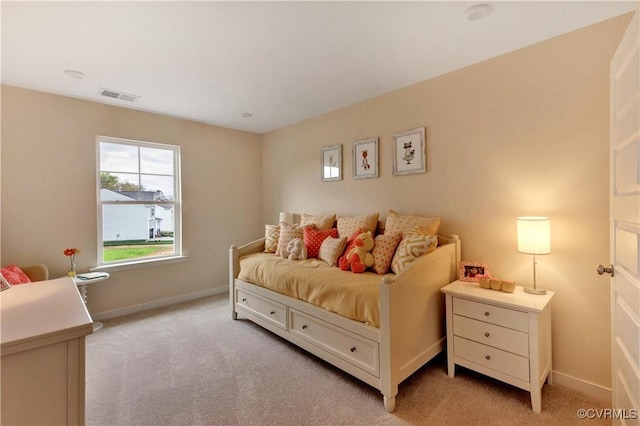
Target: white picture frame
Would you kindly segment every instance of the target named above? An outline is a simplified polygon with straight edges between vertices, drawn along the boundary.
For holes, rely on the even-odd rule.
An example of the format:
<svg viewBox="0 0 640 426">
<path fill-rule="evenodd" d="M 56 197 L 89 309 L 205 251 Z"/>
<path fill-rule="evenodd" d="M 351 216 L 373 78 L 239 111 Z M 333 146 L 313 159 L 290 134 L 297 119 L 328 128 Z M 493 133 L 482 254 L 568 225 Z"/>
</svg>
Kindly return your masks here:
<svg viewBox="0 0 640 426">
<path fill-rule="evenodd" d="M 342 144 L 328 146 L 321 148 L 321 180 L 324 182 L 342 180 Z"/>
<path fill-rule="evenodd" d="M 378 137 L 364 139 L 353 141 L 352 153 L 353 161 L 353 178 L 358 179 L 375 178 L 379 177 L 379 170 L 378 166 L 379 162 L 378 155 L 379 152 Z"/>
<path fill-rule="evenodd" d="M 425 128 L 421 127 L 395 133 L 393 136 L 393 175 L 404 175 L 420 173 L 426 173 L 426 157 Z"/>
</svg>

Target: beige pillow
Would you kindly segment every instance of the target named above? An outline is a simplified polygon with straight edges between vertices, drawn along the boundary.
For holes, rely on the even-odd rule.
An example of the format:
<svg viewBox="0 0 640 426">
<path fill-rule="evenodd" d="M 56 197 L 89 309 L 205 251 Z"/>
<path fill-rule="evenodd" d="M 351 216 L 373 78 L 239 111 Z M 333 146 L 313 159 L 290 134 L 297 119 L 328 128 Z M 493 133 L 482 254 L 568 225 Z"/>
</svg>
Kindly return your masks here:
<svg viewBox="0 0 640 426">
<path fill-rule="evenodd" d="M 265 227 L 265 246 L 264 253 L 275 253 L 277 249 L 279 239 L 280 229 L 280 225 L 270 225 L 266 224 Z"/>
<path fill-rule="evenodd" d="M 403 238 L 395 252 L 391 265 L 391 270 L 398 275 L 416 259 L 421 256 L 431 252 L 437 248 L 437 236 L 431 233 L 431 229 L 427 226 L 417 226 L 409 231 Z"/>
<path fill-rule="evenodd" d="M 346 217 L 338 217 L 337 222 L 338 233 L 340 237 L 349 237 L 359 228 L 363 230 L 363 232 L 370 231 L 374 236 L 377 228 L 379 214 L 377 213 L 367 215 Z"/>
<path fill-rule="evenodd" d="M 375 236 L 374 245 L 372 252 L 374 258 L 374 262 L 372 269 L 378 274 L 386 274 L 389 270 L 394 254 L 398 245 L 402 239 L 402 235 L 398 233 L 392 234 L 384 233 L 386 234 Z"/>
<path fill-rule="evenodd" d="M 404 236 L 411 230 L 417 226 L 426 226 L 430 235 L 436 236 L 441 222 L 441 217 L 426 217 L 405 215 L 401 215 L 393 210 L 389 210 L 385 226 L 385 233 L 400 233 Z"/>
<path fill-rule="evenodd" d="M 282 256 L 283 249 L 287 248 L 289 242 L 295 238 L 303 239 L 303 228 L 296 225 L 292 225 L 282 222 L 280 225 L 280 232 L 279 239 L 277 247 L 275 254 L 278 256 Z"/>
<path fill-rule="evenodd" d="M 335 214 L 331 215 L 316 215 L 302 214 L 301 217 L 300 226 L 304 227 L 308 225 L 315 225 L 317 230 L 322 230 L 329 229 L 333 227 L 335 222 Z"/>
<path fill-rule="evenodd" d="M 346 245 L 347 239 L 346 237 L 340 237 L 336 238 L 332 237 L 327 237 L 322 243 L 319 250 L 318 258 L 325 261 L 331 266 L 337 266 L 337 260 L 344 250 Z"/>
</svg>

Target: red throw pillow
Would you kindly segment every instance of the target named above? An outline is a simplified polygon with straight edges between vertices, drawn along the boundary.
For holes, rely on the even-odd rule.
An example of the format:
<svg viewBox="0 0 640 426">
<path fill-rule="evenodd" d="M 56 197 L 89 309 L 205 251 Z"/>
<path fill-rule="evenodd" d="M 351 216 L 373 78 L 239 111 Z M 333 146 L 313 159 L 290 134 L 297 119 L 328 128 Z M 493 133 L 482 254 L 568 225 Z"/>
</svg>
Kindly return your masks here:
<svg viewBox="0 0 640 426">
<path fill-rule="evenodd" d="M 304 243 L 307 249 L 307 258 L 318 258 L 320 248 L 324 240 L 329 237 L 338 238 L 338 232 L 337 228 L 332 228 L 323 230 L 319 230 L 312 226 L 306 226 L 304 229 L 303 234 Z"/>
<path fill-rule="evenodd" d="M 366 232 L 362 230 L 364 229 L 358 228 L 352 234 L 348 239 L 346 245 L 345 250 L 344 250 L 342 255 L 338 258 L 338 262 L 337 264 L 339 265 L 340 260 L 344 257 L 349 253 L 351 249 L 355 247 L 354 241 L 361 233 Z"/>
<path fill-rule="evenodd" d="M 0 269 L 0 272 L 8 282 L 11 285 L 16 285 L 29 283 L 33 282 L 29 278 L 18 266 L 14 265 L 9 265 Z"/>
</svg>

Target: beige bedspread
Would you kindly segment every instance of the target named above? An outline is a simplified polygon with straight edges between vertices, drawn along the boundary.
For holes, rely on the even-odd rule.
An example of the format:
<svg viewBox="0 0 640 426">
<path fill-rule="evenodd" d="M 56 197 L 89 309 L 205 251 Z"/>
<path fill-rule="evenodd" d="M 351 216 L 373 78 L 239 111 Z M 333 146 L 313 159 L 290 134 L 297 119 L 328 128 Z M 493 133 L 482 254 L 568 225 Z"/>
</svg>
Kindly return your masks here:
<svg viewBox="0 0 640 426">
<path fill-rule="evenodd" d="M 329 266 L 326 262 L 316 259 L 310 259 L 302 261 L 293 261 L 270 254 L 260 253 L 240 257 L 240 272 L 238 278 L 246 282 L 256 284 L 272 290 L 304 301 L 354 320 L 379 327 L 379 285 L 383 276 L 370 272 L 356 274 L 349 271 L 342 271 L 338 268 Z"/>
</svg>

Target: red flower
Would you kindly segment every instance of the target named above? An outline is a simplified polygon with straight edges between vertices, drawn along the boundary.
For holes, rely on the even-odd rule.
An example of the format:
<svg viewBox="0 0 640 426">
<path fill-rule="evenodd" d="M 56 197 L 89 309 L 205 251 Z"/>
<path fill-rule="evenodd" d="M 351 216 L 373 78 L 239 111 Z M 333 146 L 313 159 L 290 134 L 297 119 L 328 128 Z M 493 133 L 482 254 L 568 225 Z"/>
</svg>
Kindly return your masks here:
<svg viewBox="0 0 640 426">
<path fill-rule="evenodd" d="M 65 256 L 71 256 L 69 257 L 75 256 L 75 255 L 80 253 L 80 250 L 76 248 L 68 248 L 63 251 L 63 252 Z"/>
</svg>

